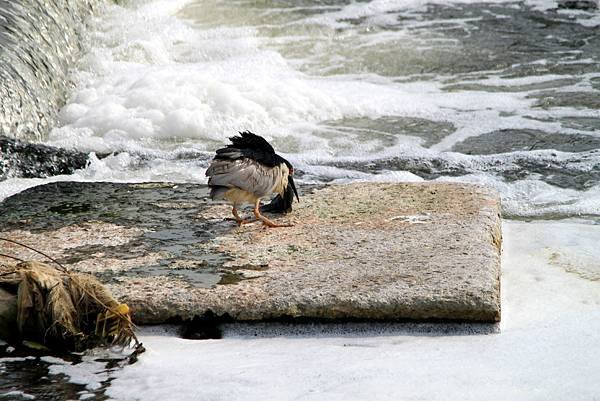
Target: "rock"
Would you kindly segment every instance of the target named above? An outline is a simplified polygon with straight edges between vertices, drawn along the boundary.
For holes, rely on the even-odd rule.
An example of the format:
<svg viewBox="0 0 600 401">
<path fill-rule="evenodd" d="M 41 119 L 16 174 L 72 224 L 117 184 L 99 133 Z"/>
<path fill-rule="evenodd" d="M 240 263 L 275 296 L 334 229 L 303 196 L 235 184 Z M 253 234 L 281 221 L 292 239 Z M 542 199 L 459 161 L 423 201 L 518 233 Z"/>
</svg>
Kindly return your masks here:
<svg viewBox="0 0 600 401">
<path fill-rule="evenodd" d="M 477 136 L 469 137 L 462 141 L 457 143 L 452 147 L 451 151 L 472 155 L 489 155 L 519 151 L 529 151 L 546 149 L 550 149 L 565 152 L 581 152 L 593 150 L 600 148 L 600 138 L 591 135 L 579 134 L 574 134 L 566 135 L 558 133 L 548 133 L 540 130 L 528 129 L 503 129 Z"/>
<path fill-rule="evenodd" d="M 558 8 L 568 9 L 587 10 L 594 10 L 598 8 L 598 0 L 558 0 Z"/>
<path fill-rule="evenodd" d="M 17 326 L 17 296 L 9 292 L 2 288 L 0 288 L 0 339 L 8 342 L 13 343 L 17 336 L 16 328 Z"/>
<path fill-rule="evenodd" d="M 0 136 L 0 181 L 10 177 L 23 177 L 28 178 L 45 177 L 62 174 L 72 174 L 75 170 L 80 169 L 86 166 L 88 156 L 84 153 L 57 148 L 39 144 L 34 144 L 21 141 L 3 136 Z"/>
<path fill-rule="evenodd" d="M 73 270 L 93 273 L 108 285 L 116 298 L 131 306 L 136 323 L 155 323 L 206 316 L 243 321 L 283 319 L 404 319 L 427 320 L 434 319 L 493 322 L 500 320 L 500 259 L 501 233 L 498 196 L 492 191 L 480 186 L 450 183 L 372 184 L 333 185 L 322 188 L 304 187 L 292 213 L 274 218 L 295 223 L 291 228 L 266 229 L 257 223 L 238 228 L 230 218 L 230 206 L 209 202 L 207 188 L 201 185 L 173 184 L 54 183 L 24 191 L 0 203 L 0 236 L 12 238 L 38 248 Z M 12 245 L 0 244 L 1 252 L 31 260 L 32 253 Z"/>
<path fill-rule="evenodd" d="M 561 188 L 568 188 L 580 191 L 586 190 L 600 183 L 600 149 L 595 149 L 583 152 L 558 154 L 552 151 L 533 154 L 529 152 L 518 152 L 496 155 L 487 155 L 474 157 L 443 152 L 437 155 L 402 155 L 386 158 L 372 160 L 367 163 L 360 161 L 339 161 L 326 164 L 342 169 L 347 169 L 376 174 L 388 171 L 407 171 L 425 179 L 430 180 L 445 176 L 461 176 L 471 174 L 495 174 L 502 177 L 509 182 L 523 179 L 532 175 L 536 179 Z M 585 137 L 577 139 L 589 139 Z"/>
</svg>

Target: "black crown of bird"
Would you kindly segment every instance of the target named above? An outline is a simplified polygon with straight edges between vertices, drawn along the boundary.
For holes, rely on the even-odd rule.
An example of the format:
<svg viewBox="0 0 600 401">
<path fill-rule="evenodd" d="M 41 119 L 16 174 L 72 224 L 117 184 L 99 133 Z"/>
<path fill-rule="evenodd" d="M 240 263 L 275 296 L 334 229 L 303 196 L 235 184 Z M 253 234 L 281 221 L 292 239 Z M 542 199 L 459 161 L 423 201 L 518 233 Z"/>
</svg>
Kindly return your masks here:
<svg viewBox="0 0 600 401">
<path fill-rule="evenodd" d="M 288 227 L 292 224 L 277 224 L 260 213 L 260 202 L 262 198 L 269 197 L 275 192 L 281 198 L 282 208 L 286 210 L 291 208 L 294 194 L 299 202 L 298 195 L 293 178 L 294 169 L 290 162 L 275 153 L 274 149 L 264 138 L 248 131 L 244 131 L 230 138 L 231 144 L 217 150 L 215 156 L 205 174 L 209 177 L 208 184 L 211 189 L 210 197 L 214 200 L 227 200 L 233 204 L 232 213 L 238 225 L 244 224 L 258 220 L 268 227 Z M 237 208 L 244 203 L 254 204 L 254 215 L 256 219 L 244 220 L 239 216 Z"/>
</svg>

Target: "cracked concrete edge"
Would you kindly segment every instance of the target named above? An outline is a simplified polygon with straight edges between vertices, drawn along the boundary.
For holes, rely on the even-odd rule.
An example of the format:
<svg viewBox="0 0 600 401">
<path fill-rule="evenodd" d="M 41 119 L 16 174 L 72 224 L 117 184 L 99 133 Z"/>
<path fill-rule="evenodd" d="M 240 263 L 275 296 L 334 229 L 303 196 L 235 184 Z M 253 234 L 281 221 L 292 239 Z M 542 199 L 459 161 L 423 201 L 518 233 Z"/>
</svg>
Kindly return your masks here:
<svg viewBox="0 0 600 401">
<path fill-rule="evenodd" d="M 500 320 L 500 254 L 502 241 L 499 197 L 494 191 L 480 186 L 467 184 L 426 183 L 422 184 L 408 184 L 413 187 L 440 188 L 461 188 L 467 192 L 474 193 L 483 200 L 475 211 L 468 203 L 464 207 L 477 214 L 473 230 L 479 232 L 475 237 L 484 245 L 490 245 L 486 262 L 490 265 L 481 267 L 495 277 L 489 277 L 490 286 L 477 294 L 465 292 L 464 299 L 448 298 L 443 293 L 437 294 L 437 300 L 415 298 L 411 300 L 398 298 L 398 294 L 385 298 L 376 311 L 364 306 L 360 296 L 341 300 L 330 294 L 328 299 L 302 293 L 292 301 L 274 291 L 267 294 L 254 286 L 255 282 L 267 283 L 273 278 L 266 274 L 258 274 L 233 286 L 217 286 L 216 291 L 194 288 L 184 281 L 165 277 L 125 278 L 108 285 L 115 295 L 132 306 L 135 321 L 140 324 L 162 323 L 176 317 L 185 319 L 204 314 L 209 311 L 217 315 L 227 315 L 237 320 L 265 320 L 286 317 L 306 317 L 318 319 L 363 318 L 387 320 L 392 319 L 453 319 L 457 316 L 461 316 L 460 320 L 495 321 Z M 257 271 L 256 266 L 269 262 L 265 256 L 249 254 L 247 248 L 235 249 L 240 236 L 245 244 L 270 232 L 247 226 L 211 240 L 203 246 L 224 252 L 233 258 L 226 267 L 235 271 Z M 77 246 L 73 242 L 86 243 L 109 244 L 115 241 L 122 243 L 141 235 L 141 230 L 129 227 L 121 227 L 104 223 L 95 228 L 106 234 L 102 240 L 85 237 L 90 224 L 100 224 L 95 222 L 83 222 L 80 227 L 76 225 L 57 230 L 52 236 L 55 240 L 72 242 L 66 246 Z M 403 224 L 420 224 L 427 214 L 416 210 L 386 219 L 383 225 L 399 220 Z M 82 263 L 77 268 L 93 272 L 112 264 L 113 269 L 118 262 L 103 258 L 102 263 L 92 264 Z M 303 212 L 310 211 L 312 197 L 303 197 L 304 201 L 289 218 L 296 221 L 303 216 Z M 222 219 L 222 213 L 229 208 L 215 205 L 214 215 L 209 211 L 202 212 L 203 218 Z M 129 262 L 131 266 L 140 266 L 157 261 L 150 255 L 145 255 L 151 259 L 135 258 Z M 319 217 L 326 219 L 332 215 L 328 207 L 334 200 L 322 195 L 327 204 Z M 382 188 L 407 184 L 361 184 L 361 190 L 370 190 L 375 186 Z M 50 253 L 60 251 L 49 241 L 46 251 Z M 294 270 L 294 263 L 282 264 L 284 270 Z M 337 186 L 329 186 L 319 191 L 335 191 Z M 338 222 L 343 225 L 352 221 L 352 217 Z M 34 235 L 26 232 L 17 233 L 12 231 L 11 235 Z M 444 301 L 444 312 L 439 310 L 439 302 Z M 361 206 L 366 212 L 370 212 L 367 204 Z M 248 307 L 248 299 L 253 301 L 252 309 Z M 333 216 L 335 221 L 340 216 Z"/>
<path fill-rule="evenodd" d="M 173 299 L 153 302 L 147 302 L 135 297 L 131 297 L 131 302 L 137 308 L 136 317 L 148 323 L 159 323 L 175 311 L 178 317 L 186 319 L 209 312 L 217 316 L 226 315 L 236 320 L 258 320 L 303 317 L 319 319 L 336 319 L 345 318 L 364 319 L 454 319 L 459 315 L 461 320 L 485 321 L 492 322 L 499 321 L 501 316 L 500 293 L 500 257 L 502 236 L 501 232 L 500 201 L 496 193 L 484 187 L 467 186 L 476 190 L 484 199 L 483 207 L 478 211 L 479 217 L 473 229 L 484 243 L 489 244 L 488 257 L 484 260 L 490 265 L 481 267 L 494 277 L 489 277 L 490 287 L 480 293 L 465 292 L 464 298 L 458 301 L 454 298 L 444 299 L 444 294 L 438 294 L 435 301 L 426 298 L 409 300 L 388 298 L 376 308 L 361 306 L 361 298 L 341 300 L 333 298 L 329 300 L 304 294 L 304 298 L 296 298 L 291 301 L 273 293 L 269 294 L 269 300 L 263 299 L 265 294 L 255 291 L 249 283 L 238 283 L 235 291 L 228 291 L 216 296 L 227 302 L 219 302 L 213 296 L 210 302 L 202 302 L 204 290 L 194 289 L 189 290 L 196 295 L 179 297 L 174 291 L 170 294 Z M 214 250 L 227 253 L 234 259 L 227 266 L 242 270 L 248 266 L 255 267 L 264 263 L 264 256 L 249 255 L 246 249 L 236 248 L 236 243 L 240 243 L 238 236 L 249 237 L 242 243 L 249 243 L 266 231 L 252 230 L 247 226 L 230 235 L 215 239 L 204 245 Z M 248 308 L 243 299 L 253 298 L 252 308 Z M 439 303 L 444 300 L 444 310 L 440 312 Z M 216 207 L 215 211 L 222 212 L 227 208 Z M 239 300 L 231 300 L 239 294 Z M 158 279 L 151 279 L 161 285 Z M 218 289 L 211 294 L 220 293 Z M 210 216 L 210 210 L 204 214 Z"/>
</svg>

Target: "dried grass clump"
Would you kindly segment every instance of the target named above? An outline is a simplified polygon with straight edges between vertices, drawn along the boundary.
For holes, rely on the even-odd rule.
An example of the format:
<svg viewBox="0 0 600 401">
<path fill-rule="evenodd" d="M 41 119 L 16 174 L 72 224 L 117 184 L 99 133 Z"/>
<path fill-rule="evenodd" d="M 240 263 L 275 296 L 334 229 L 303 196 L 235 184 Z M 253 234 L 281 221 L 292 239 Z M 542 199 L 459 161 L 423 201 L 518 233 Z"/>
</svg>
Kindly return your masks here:
<svg viewBox="0 0 600 401">
<path fill-rule="evenodd" d="M 54 350 L 78 351 L 97 346 L 140 346 L 135 334 L 127 305 L 118 303 L 104 286 L 93 276 L 56 269 L 42 262 L 26 261 L 4 270 L 0 278 L 0 285 L 16 288 L 17 298 L 17 327 L 20 339 L 27 343 L 37 343 Z"/>
</svg>

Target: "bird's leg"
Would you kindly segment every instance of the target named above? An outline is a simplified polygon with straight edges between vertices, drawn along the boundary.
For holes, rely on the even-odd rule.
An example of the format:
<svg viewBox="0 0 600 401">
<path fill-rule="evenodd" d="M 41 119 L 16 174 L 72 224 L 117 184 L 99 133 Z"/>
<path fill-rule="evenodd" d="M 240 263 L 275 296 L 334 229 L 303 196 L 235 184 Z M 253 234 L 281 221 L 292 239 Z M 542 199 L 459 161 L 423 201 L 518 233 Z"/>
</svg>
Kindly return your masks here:
<svg viewBox="0 0 600 401">
<path fill-rule="evenodd" d="M 244 220 L 238 215 L 236 204 L 234 204 L 232 209 L 232 213 L 234 216 L 237 224 L 240 226 L 244 224 L 250 223 L 256 220 L 249 219 L 251 220 Z"/>
<path fill-rule="evenodd" d="M 234 204 L 232 208 L 232 213 L 235 218 L 237 224 L 240 225 L 241 225 L 243 221 L 240 217 L 237 211 L 236 204 Z"/>
<path fill-rule="evenodd" d="M 280 227 L 291 227 L 294 225 L 290 224 L 277 224 L 260 214 L 260 199 L 258 199 L 255 204 L 254 213 L 255 217 L 263 222 L 263 224 L 269 227 L 275 228 Z"/>
</svg>

